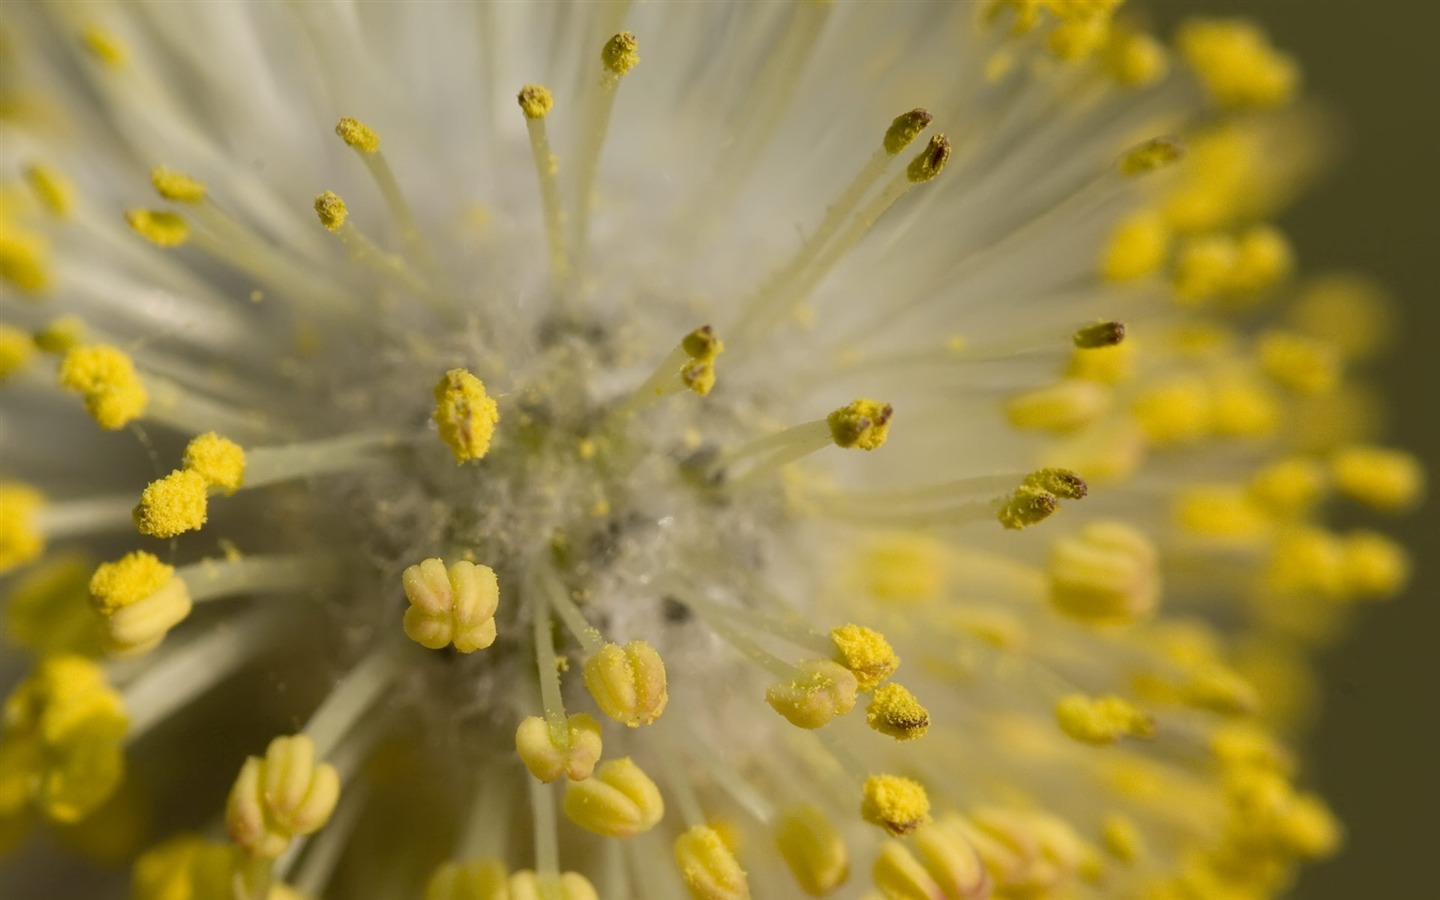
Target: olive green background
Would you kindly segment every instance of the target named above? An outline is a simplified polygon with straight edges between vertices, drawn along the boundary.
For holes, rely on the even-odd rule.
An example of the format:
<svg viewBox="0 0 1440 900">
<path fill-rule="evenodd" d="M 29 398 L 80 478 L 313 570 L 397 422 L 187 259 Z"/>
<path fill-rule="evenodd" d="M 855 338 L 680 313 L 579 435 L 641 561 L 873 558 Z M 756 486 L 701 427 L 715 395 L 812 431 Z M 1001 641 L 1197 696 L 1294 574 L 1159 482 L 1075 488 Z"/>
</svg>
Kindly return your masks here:
<svg viewBox="0 0 1440 900">
<path fill-rule="evenodd" d="M 1386 898 L 1416 900 L 1433 894 L 1440 854 L 1440 501 L 1440 338 L 1440 41 L 1440 1 L 1420 0 L 1156 0 L 1141 7 L 1166 32 L 1186 15 L 1243 13 L 1263 21 L 1277 45 L 1294 53 L 1305 67 L 1307 91 L 1335 108 L 1347 124 L 1346 151 L 1336 168 L 1282 220 L 1306 269 L 1353 267 L 1375 274 L 1395 293 L 1405 312 L 1399 352 L 1380 367 L 1380 374 L 1395 399 L 1392 433 L 1395 442 L 1418 453 L 1431 473 L 1432 493 L 1425 507 L 1392 527 L 1414 551 L 1418 563 L 1412 589 L 1392 603 L 1366 611 L 1355 633 L 1322 657 L 1324 709 L 1312 742 L 1310 777 L 1336 808 L 1349 830 L 1344 854 L 1307 870 L 1293 896 L 1307 900 Z"/>
</svg>

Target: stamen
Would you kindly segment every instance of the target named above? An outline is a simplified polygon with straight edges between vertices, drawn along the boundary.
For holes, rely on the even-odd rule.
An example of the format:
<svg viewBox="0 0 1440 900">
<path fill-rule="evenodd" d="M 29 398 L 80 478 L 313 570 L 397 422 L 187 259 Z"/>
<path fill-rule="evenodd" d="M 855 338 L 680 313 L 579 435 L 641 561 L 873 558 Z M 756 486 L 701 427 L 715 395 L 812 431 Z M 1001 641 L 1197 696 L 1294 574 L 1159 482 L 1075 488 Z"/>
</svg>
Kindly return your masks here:
<svg viewBox="0 0 1440 900">
<path fill-rule="evenodd" d="M 912 779 L 891 775 L 874 775 L 865 780 L 861 813 L 865 821 L 879 826 L 892 835 L 898 836 L 909 834 L 930 821 L 928 797 L 922 785 Z"/>
<path fill-rule="evenodd" d="M 577 159 L 576 205 L 577 213 L 574 221 L 570 255 L 574 262 L 575 282 L 583 277 L 588 251 L 588 232 L 594 199 L 594 182 L 618 87 L 622 79 L 640 60 L 636 36 L 629 32 L 621 32 L 611 37 L 601 52 L 602 71 L 597 88 L 586 95 L 585 123 L 582 129 L 582 143 Z"/>
<path fill-rule="evenodd" d="M 693 826 L 675 839 L 674 852 L 677 866 L 693 900 L 749 900 L 751 895 L 746 873 L 740 866 L 734 854 L 713 828 L 702 824 Z"/>
<path fill-rule="evenodd" d="M 715 383 L 714 365 L 718 356 L 726 347 L 709 325 L 704 325 L 686 335 L 646 380 L 615 407 L 612 416 L 619 417 L 628 415 L 664 397 L 687 388 L 700 396 L 707 396 Z"/>
<path fill-rule="evenodd" d="M 73 184 L 61 172 L 46 163 L 34 163 L 25 168 L 24 177 L 43 206 L 53 215 L 62 220 L 70 217 L 75 207 L 75 192 Z"/>
<path fill-rule="evenodd" d="M 294 837 L 314 833 L 327 822 L 339 799 L 340 779 L 334 767 L 328 764 L 316 764 L 317 750 L 312 738 L 302 734 L 291 737 L 276 737 L 269 745 L 264 758 L 251 756 L 245 761 L 229 795 L 225 815 L 226 826 L 232 840 L 255 859 L 273 860 L 285 852 Z"/>
<path fill-rule="evenodd" d="M 483 458 L 488 452 L 499 416 L 497 404 L 486 392 L 483 382 L 465 369 L 457 368 L 446 371 L 433 390 L 436 405 L 434 416 L 441 438 L 450 448 L 458 465 Z"/>
<path fill-rule="evenodd" d="M 415 219 L 395 176 L 380 148 L 380 138 L 374 130 L 364 123 L 345 116 L 337 124 L 335 131 L 348 146 L 355 150 L 358 157 L 368 170 L 400 228 L 402 236 L 415 258 L 428 269 L 433 269 L 433 262 Z"/>
<path fill-rule="evenodd" d="M 547 88 L 534 84 L 523 87 L 518 96 L 518 101 L 524 115 L 540 189 L 550 255 L 552 278 L 557 288 L 567 284 L 571 271 L 564 244 L 564 214 L 557 180 L 558 162 L 551 149 L 545 121 L 554 104 L 553 96 Z"/>
<path fill-rule="evenodd" d="M 808 455 L 833 444 L 845 448 L 856 448 L 868 451 L 876 449 L 885 442 L 894 409 L 888 404 L 866 399 L 860 399 L 833 411 L 825 419 L 801 424 L 722 453 L 715 462 L 716 471 L 724 471 L 736 462 L 762 454 L 767 454 L 753 465 L 743 477 L 731 481 L 731 486 L 736 489 L 749 485 Z"/>
<path fill-rule="evenodd" d="M 1092 699 L 1084 695 L 1076 694 L 1063 697 L 1057 704 L 1055 710 L 1056 719 L 1065 734 L 1077 741 L 1095 745 L 1111 744 L 1126 736 L 1149 738 L 1155 734 L 1154 720 L 1130 702 L 1115 696 L 1106 696 Z"/>
<path fill-rule="evenodd" d="M 495 614 L 499 601 L 499 589 L 494 571 L 490 567 L 459 560 L 447 566 L 441 559 L 429 559 L 405 569 L 402 577 L 403 587 L 410 605 L 404 614 L 403 627 L 408 637 L 428 649 L 437 650 L 453 644 L 457 651 L 467 654 L 490 646 L 496 638 Z"/>
<path fill-rule="evenodd" d="M 607 716 L 632 728 L 653 723 L 663 712 L 668 702 L 666 671 L 662 659 L 652 646 L 644 641 L 631 641 L 623 647 L 612 643 L 606 644 L 586 661 L 584 667 L 584 680 L 593 698 Z"/>
<path fill-rule="evenodd" d="M 867 722 L 871 728 L 898 741 L 909 741 L 924 736 L 931 723 L 930 715 L 909 690 L 896 683 L 890 683 L 877 687 L 867 708 Z"/>
<path fill-rule="evenodd" d="M 106 345 L 74 348 L 66 354 L 59 371 L 60 385 L 82 395 L 87 410 L 104 429 L 117 430 L 143 414 L 149 399 L 148 393 L 135 372 L 131 358 L 117 348 Z"/>
<path fill-rule="evenodd" d="M 314 207 L 321 224 L 341 242 L 350 253 L 351 258 L 365 265 L 377 274 L 393 281 L 416 293 L 427 294 L 428 287 L 423 280 L 412 271 L 402 257 L 386 252 L 348 220 L 348 210 L 343 199 L 333 192 L 327 191 L 315 196 Z"/>
<path fill-rule="evenodd" d="M 657 786 L 630 758 L 624 757 L 603 763 L 586 781 L 567 783 L 563 806 L 567 817 L 575 824 L 593 833 L 607 837 L 630 837 L 649 831 L 664 817 L 665 804 Z"/>
<path fill-rule="evenodd" d="M 849 855 L 842 836 L 819 807 L 804 805 L 787 809 L 775 824 L 775 839 L 784 860 L 803 891 L 810 896 L 824 896 L 834 891 L 847 880 L 849 872 Z"/>
</svg>

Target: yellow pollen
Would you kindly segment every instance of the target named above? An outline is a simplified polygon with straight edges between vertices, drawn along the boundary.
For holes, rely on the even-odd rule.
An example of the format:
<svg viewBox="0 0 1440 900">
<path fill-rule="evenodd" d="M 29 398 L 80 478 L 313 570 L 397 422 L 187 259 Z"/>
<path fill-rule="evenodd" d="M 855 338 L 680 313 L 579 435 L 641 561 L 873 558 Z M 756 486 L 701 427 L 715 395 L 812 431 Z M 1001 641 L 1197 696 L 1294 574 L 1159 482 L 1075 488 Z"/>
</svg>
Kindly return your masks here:
<svg viewBox="0 0 1440 900">
<path fill-rule="evenodd" d="M 126 212 L 126 220 L 132 230 L 155 245 L 168 248 L 183 245 L 189 238 L 189 227 L 187 221 L 177 213 L 140 209 L 131 209 Z"/>
<path fill-rule="evenodd" d="M 269 745 L 264 758 L 251 756 L 246 759 L 228 797 L 225 814 L 226 827 L 231 839 L 253 858 L 275 859 L 285 852 L 294 837 L 315 833 L 327 822 L 339 799 L 341 781 L 333 765 L 315 762 L 316 749 L 312 738 L 303 735 L 276 737 Z"/>
<path fill-rule="evenodd" d="M 205 478 L 197 472 L 186 469 L 173 471 L 168 475 L 150 483 L 142 492 L 139 505 L 135 508 L 133 516 L 140 533 L 159 538 L 169 538 L 201 528 L 207 520 L 207 484 Z"/>
<path fill-rule="evenodd" d="M 640 62 L 638 51 L 638 41 L 635 35 L 629 32 L 620 32 L 612 37 L 606 44 L 602 51 L 602 63 L 607 72 L 617 77 L 624 76 Z"/>
<path fill-rule="evenodd" d="M 1022 483 L 1022 487 L 1048 492 L 1060 499 L 1080 500 L 1088 496 L 1088 485 L 1084 479 L 1076 473 L 1068 469 L 1051 467 L 1038 470 L 1026 476 Z"/>
<path fill-rule="evenodd" d="M 544 86 L 532 84 L 523 86 L 519 93 L 517 99 L 525 118 L 531 120 L 544 119 L 554 107 L 554 99 L 552 93 Z"/>
<path fill-rule="evenodd" d="M 483 458 L 488 452 L 499 416 L 498 408 L 494 400 L 488 396 L 482 381 L 464 369 L 456 368 L 446 372 L 434 389 L 436 404 L 434 415 L 442 441 L 450 448 L 458 464 Z"/>
<path fill-rule="evenodd" d="M 342 117 L 335 127 L 335 132 L 349 147 L 366 154 L 372 154 L 378 152 L 380 148 L 380 139 L 377 133 L 368 125 L 354 118 L 348 117 Z"/>
<path fill-rule="evenodd" d="M 90 581 L 89 588 L 95 606 L 102 614 L 108 614 L 139 602 L 166 587 L 174 576 L 174 568 L 163 563 L 152 554 L 142 551 L 133 551 L 117 561 L 101 564 L 96 570 Z"/>
<path fill-rule="evenodd" d="M 924 108 L 918 108 L 895 117 L 883 138 L 883 145 L 886 153 L 891 156 L 896 156 L 911 144 L 933 121 L 933 116 Z"/>
<path fill-rule="evenodd" d="M 858 686 L 856 677 L 843 666 L 830 660 L 812 659 L 798 663 L 796 677 L 790 680 L 772 683 L 766 690 L 766 702 L 778 713 L 793 725 L 805 729 L 819 729 L 834 719 L 849 712 L 855 704 Z"/>
<path fill-rule="evenodd" d="M 697 825 L 684 832 L 675 840 L 674 849 L 676 864 L 692 900 L 749 900 L 751 895 L 745 871 L 740 866 L 733 851 L 722 839 L 716 829 L 705 825 Z"/>
<path fill-rule="evenodd" d="M 835 445 L 844 448 L 858 448 L 868 451 L 876 449 L 885 443 L 893 411 L 890 404 L 867 399 L 859 399 L 830 413 L 826 420 Z"/>
<path fill-rule="evenodd" d="M 1019 530 L 1029 527 L 1047 519 L 1059 509 L 1058 497 L 1051 493 L 1040 489 L 1021 485 L 1003 504 L 997 513 L 997 519 L 1007 530 Z"/>
<path fill-rule="evenodd" d="M 1149 738 L 1155 734 L 1154 721 L 1136 706 L 1123 698 L 1108 696 L 1093 699 L 1076 693 L 1065 697 L 1057 703 L 1055 710 L 1057 722 L 1066 735 L 1077 741 L 1095 745 L 1111 744 L 1126 736 Z"/>
<path fill-rule="evenodd" d="M 872 629 L 854 624 L 848 624 L 831 630 L 830 637 L 836 648 L 835 660 L 851 672 L 856 678 L 859 690 L 870 691 L 883 682 L 899 667 L 900 659 L 882 634 Z"/>
<path fill-rule="evenodd" d="M 220 489 L 228 495 L 242 487 L 246 465 L 245 451 L 240 445 L 213 432 L 209 432 L 192 439 L 185 449 L 182 466 L 185 470 L 197 473 L 205 482 L 208 487 Z"/>
<path fill-rule="evenodd" d="M 128 49 L 118 38 L 98 25 L 89 25 L 81 32 L 80 37 L 85 49 L 98 61 L 109 68 L 121 68 L 128 60 Z"/>
<path fill-rule="evenodd" d="M 61 386 L 80 394 L 90 415 L 106 430 L 116 430 L 142 415 L 148 402 L 148 394 L 136 373 L 131 358 L 115 347 L 105 345 L 72 348 L 64 357 L 59 370 L 59 382 Z"/>
<path fill-rule="evenodd" d="M 85 336 L 85 327 L 83 322 L 78 316 L 69 315 L 56 318 L 48 323 L 33 335 L 34 345 L 43 352 L 54 354 L 63 354 L 81 344 Z"/>
<path fill-rule="evenodd" d="M 0 323 L 0 382 L 26 367 L 34 355 L 35 345 L 30 336 L 23 331 Z"/>
<path fill-rule="evenodd" d="M 27 182 L 43 206 L 53 215 L 62 219 L 69 218 L 74 208 L 75 196 L 74 186 L 63 174 L 53 167 L 44 163 L 35 163 L 26 167 L 24 175 Z"/>
<path fill-rule="evenodd" d="M 23 483 L 15 482 L 0 482 L 0 575 L 37 558 L 43 553 L 45 546 L 44 536 L 37 528 L 34 521 L 35 514 L 45 505 L 45 498 L 40 492 Z"/>
<path fill-rule="evenodd" d="M 951 155 L 951 143 L 945 135 L 941 134 L 932 137 L 924 150 L 912 160 L 907 169 L 907 176 L 910 182 L 918 184 L 928 182 L 938 176 L 945 167 Z"/>
<path fill-rule="evenodd" d="M 930 715 L 909 690 L 893 682 L 877 687 L 867 708 L 867 722 L 872 729 L 900 741 L 909 741 L 923 736 L 930 726 Z"/>
<path fill-rule="evenodd" d="M 1165 262 L 1169 249 L 1171 235 L 1163 215 L 1151 209 L 1141 209 L 1121 219 L 1109 236 L 1099 264 L 1100 275 L 1108 281 L 1122 282 L 1135 280 L 1158 271 Z"/>
<path fill-rule="evenodd" d="M 162 167 L 157 167 L 151 171 L 151 183 L 162 198 L 173 202 L 193 204 L 202 201 L 206 195 L 206 187 L 204 183 L 190 176 Z"/>
<path fill-rule="evenodd" d="M 403 629 L 409 638 L 428 649 L 437 650 L 453 644 L 460 653 L 469 653 L 489 647 L 496 638 L 497 632 L 494 617 L 499 601 L 499 587 L 495 572 L 489 567 L 462 560 L 446 565 L 442 559 L 432 558 L 406 568 L 402 575 L 402 585 L 410 605 L 404 614 Z"/>
<path fill-rule="evenodd" d="M 22 292 L 28 294 L 42 294 L 48 290 L 52 282 L 49 260 L 49 245 L 42 236 L 19 228 L 8 221 L 7 217 L 0 215 L 0 277 Z"/>
<path fill-rule="evenodd" d="M 864 782 L 861 815 L 865 821 L 879 826 L 892 835 L 898 836 L 911 833 L 930 821 L 928 796 L 920 783 L 904 777 L 891 775 L 873 775 Z"/>
<path fill-rule="evenodd" d="M 775 840 L 782 856 L 803 892 L 811 896 L 824 896 L 832 892 L 845 882 L 849 873 L 849 855 L 842 836 L 819 807 L 807 805 L 788 808 L 778 818 L 775 828 Z"/>
<path fill-rule="evenodd" d="M 1330 470 L 1337 488 L 1346 495 L 1373 508 L 1387 512 L 1405 512 L 1418 506 L 1424 496 L 1426 485 L 1425 469 L 1414 456 L 1403 451 L 1368 445 L 1353 445 L 1336 450 L 1330 461 Z"/>
<path fill-rule="evenodd" d="M 314 208 L 321 223 L 326 229 L 333 232 L 339 230 L 344 224 L 349 214 L 344 200 L 332 191 L 326 191 L 316 196 L 314 203 Z"/>
<path fill-rule="evenodd" d="M 1134 176 L 1150 172 L 1172 164 L 1183 157 L 1183 147 L 1176 139 L 1169 137 L 1157 137 L 1139 145 L 1128 152 L 1120 162 L 1120 172 L 1127 176 Z"/>
<path fill-rule="evenodd" d="M 715 334 L 711 326 L 705 325 L 687 335 L 681 342 L 681 348 L 689 358 L 689 362 L 682 366 L 680 373 L 681 379 L 690 390 L 705 397 L 713 388 L 716 378 L 714 366 L 716 358 L 725 350 L 724 344 Z"/>
<path fill-rule="evenodd" d="M 1214 100 L 1223 106 L 1239 108 L 1279 106 L 1291 100 L 1299 86 L 1300 72 L 1293 59 L 1273 48 L 1264 32 L 1252 22 L 1242 19 L 1199 19 L 1183 23 L 1177 35 L 1178 48 Z"/>
<path fill-rule="evenodd" d="M 104 618 L 107 648 L 116 655 L 131 656 L 147 652 L 159 644 L 168 632 L 187 617 L 193 605 L 185 582 L 174 574 L 174 570 L 149 553 L 137 550 L 116 561 L 98 566 L 89 582 L 92 607 Z"/>
</svg>

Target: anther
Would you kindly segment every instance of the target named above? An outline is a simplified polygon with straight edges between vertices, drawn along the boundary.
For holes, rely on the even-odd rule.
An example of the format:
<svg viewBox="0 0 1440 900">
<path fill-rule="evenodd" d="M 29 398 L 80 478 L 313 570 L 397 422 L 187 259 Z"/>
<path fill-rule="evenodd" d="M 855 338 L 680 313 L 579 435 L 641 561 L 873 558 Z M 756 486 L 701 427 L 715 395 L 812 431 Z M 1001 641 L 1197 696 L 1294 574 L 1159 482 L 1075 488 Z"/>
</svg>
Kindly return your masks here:
<svg viewBox="0 0 1440 900">
<path fill-rule="evenodd" d="M 174 202 L 192 204 L 200 202 L 206 198 L 206 187 L 204 183 L 188 175 L 162 167 L 156 167 L 151 173 L 152 184 L 159 195 L 164 199 Z"/>
<path fill-rule="evenodd" d="M 36 347 L 30 335 L 19 329 L 0 324 L 0 383 L 28 366 L 34 355 Z"/>
<path fill-rule="evenodd" d="M 332 191 L 326 191 L 316 196 L 314 203 L 314 209 L 323 227 L 332 232 L 338 231 L 345 223 L 348 213 L 347 207 L 343 199 Z"/>
<path fill-rule="evenodd" d="M 907 169 L 907 176 L 910 182 L 917 184 L 928 182 L 938 176 L 945 167 L 951 155 L 951 144 L 944 134 L 933 136 L 924 150 L 912 160 Z"/>
<path fill-rule="evenodd" d="M 191 470 L 180 469 L 150 483 L 142 492 L 139 504 L 134 509 L 133 518 L 140 533 L 157 538 L 169 538 L 201 528 L 207 520 L 207 483 L 203 476 Z"/>
<path fill-rule="evenodd" d="M 1171 137 L 1157 137 L 1143 143 L 1128 151 L 1121 161 L 1119 167 L 1121 173 L 1126 176 L 1137 176 L 1165 167 L 1181 159 L 1185 153 L 1179 141 Z"/>
<path fill-rule="evenodd" d="M 26 167 L 24 173 L 25 179 L 43 206 L 54 216 L 61 219 L 69 218 L 74 208 L 75 194 L 74 186 L 61 172 L 45 163 L 35 163 Z"/>
<path fill-rule="evenodd" d="M 617 78 L 625 75 L 639 63 L 638 41 L 635 35 L 629 32 L 620 32 L 612 37 L 606 44 L 602 51 L 602 63 L 606 71 Z"/>
<path fill-rule="evenodd" d="M 554 101 L 552 93 L 545 86 L 530 84 L 523 87 L 516 98 L 526 118 L 530 120 L 544 119 L 554 107 Z"/>
<path fill-rule="evenodd" d="M 586 661 L 584 668 L 584 681 L 600 709 L 611 719 L 631 727 L 652 723 L 663 713 L 668 701 L 666 674 L 663 662 L 657 651 L 646 641 L 633 641 L 622 647 L 611 642 Z"/>
<path fill-rule="evenodd" d="M 1088 524 L 1075 536 L 1062 538 L 1052 545 L 1048 567 L 1050 602 L 1059 612 L 1085 622 L 1099 624 L 1132 622 L 1151 614 L 1157 605 L 1160 593 L 1159 556 L 1153 542 L 1142 533 L 1119 522 L 1100 521 Z"/>
<path fill-rule="evenodd" d="M 820 808 L 808 804 L 787 809 L 779 816 L 775 826 L 775 840 L 781 854 L 800 887 L 807 895 L 819 897 L 831 893 L 847 880 L 849 873 L 849 855 L 842 836 Z"/>
<path fill-rule="evenodd" d="M 1061 499 L 1079 500 L 1088 496 L 1088 485 L 1084 479 L 1076 473 L 1068 469 L 1051 467 L 1038 470 L 1026 476 L 1022 483 L 1023 487 L 1033 488 L 1050 493 Z"/>
<path fill-rule="evenodd" d="M 107 648 L 117 656 L 133 656 L 147 652 L 159 644 L 170 630 L 184 620 L 193 608 L 188 587 L 173 569 L 148 552 L 134 551 L 116 561 L 102 564 L 95 571 L 89 583 L 92 607 L 105 619 Z"/>
<path fill-rule="evenodd" d="M 483 458 L 488 452 L 495 427 L 499 419 L 498 407 L 486 392 L 483 382 L 465 369 L 457 368 L 446 371 L 433 390 L 436 403 L 434 415 L 441 439 L 449 446 L 458 464 Z"/>
<path fill-rule="evenodd" d="M 0 574 L 4 574 L 41 556 L 45 548 L 45 536 L 35 519 L 36 515 L 45 505 L 45 495 L 22 482 L 0 482 Z"/>
<path fill-rule="evenodd" d="M 246 465 L 246 457 L 244 449 L 236 443 L 213 432 L 208 432 L 193 439 L 188 443 L 184 453 L 182 464 L 183 469 L 198 474 L 210 488 L 222 491 L 227 495 L 235 493 L 243 484 Z"/>
<path fill-rule="evenodd" d="M 859 690 L 870 691 L 883 682 L 899 667 L 900 659 L 882 634 L 870 628 L 854 624 L 848 624 L 831 630 L 830 637 L 836 648 L 835 659 L 855 676 Z"/>
<path fill-rule="evenodd" d="M 911 833 L 930 821 L 928 797 L 922 785 L 912 779 L 891 775 L 873 775 L 864 782 L 861 810 L 862 819 L 870 823 L 879 826 L 892 835 L 899 836 Z"/>
<path fill-rule="evenodd" d="M 867 708 L 867 722 L 872 729 L 900 741 L 909 741 L 923 736 L 929 728 L 931 720 L 928 712 L 908 689 L 893 682 L 877 687 Z"/>
<path fill-rule="evenodd" d="M 87 410 L 105 430 L 117 430 L 143 414 L 148 401 L 148 394 L 136 373 L 130 356 L 107 344 L 73 348 L 67 353 L 60 366 L 59 381 L 62 386 L 82 395 Z"/>
<path fill-rule="evenodd" d="M 181 216 L 171 212 L 140 209 L 132 209 L 125 212 L 127 224 L 139 235 L 157 246 L 168 248 L 183 245 L 188 239 L 190 234 L 188 222 Z"/>
<path fill-rule="evenodd" d="M 1107 321 L 1094 324 L 1077 330 L 1073 335 L 1072 340 L 1075 347 L 1081 349 L 1094 349 L 1114 346 L 1122 343 L 1126 335 L 1126 328 L 1123 322 L 1115 321 Z"/>
<path fill-rule="evenodd" d="M 1111 744 L 1126 736 L 1149 738 L 1155 734 L 1154 720 L 1133 704 L 1119 697 L 1107 696 L 1096 698 L 1076 694 L 1064 697 L 1056 704 L 1055 713 L 1058 724 L 1065 734 L 1077 741 L 1094 745 Z"/>
<path fill-rule="evenodd" d="M 921 107 L 895 117 L 883 138 L 884 151 L 890 156 L 896 156 L 909 146 L 933 121 L 933 115 Z"/>
<path fill-rule="evenodd" d="M 602 763 L 588 779 L 567 783 L 563 807 L 568 818 L 577 825 L 593 833 L 608 837 L 630 837 L 651 830 L 664 816 L 664 803 L 657 786 L 630 758 L 626 757 Z"/>
<path fill-rule="evenodd" d="M 797 677 L 789 681 L 781 681 L 771 684 L 766 691 L 766 702 L 777 712 L 792 724 L 804 729 L 816 729 L 849 712 L 855 704 L 858 684 L 854 675 L 843 666 L 830 660 L 812 659 L 797 663 Z"/>
<path fill-rule="evenodd" d="M 563 747 L 555 741 L 555 733 L 544 717 L 532 716 L 523 720 L 517 729 L 515 738 L 517 753 L 529 772 L 542 782 L 551 783 L 562 777 L 581 782 L 590 776 L 602 753 L 601 729 L 599 723 L 586 713 L 578 713 L 568 717 L 566 724 L 566 742 Z"/>
<path fill-rule="evenodd" d="M 327 822 L 339 799 L 340 779 L 334 767 L 325 763 L 316 764 L 314 740 L 304 734 L 291 737 L 281 736 L 271 741 L 263 758 L 251 756 L 245 761 L 229 795 L 225 817 L 227 830 L 232 840 L 254 858 L 273 859 L 285 852 L 294 837 L 314 833 Z"/>
<path fill-rule="evenodd" d="M 696 825 L 683 833 L 675 840 L 674 849 L 675 859 L 682 878 L 693 900 L 747 900 L 751 896 L 745 871 L 740 866 L 734 854 L 714 828 L 704 825 Z"/>
<path fill-rule="evenodd" d="M 410 605 L 404 615 L 403 628 L 407 636 L 420 645 L 433 650 L 452 645 L 461 653 L 470 653 L 490 646 L 496 638 L 495 614 L 499 600 L 499 587 L 494 571 L 489 567 L 462 560 L 446 565 L 442 559 L 432 558 L 406 568 L 402 576 L 403 588 Z"/>
<path fill-rule="evenodd" d="M 368 125 L 354 118 L 348 117 L 342 117 L 335 127 L 335 132 L 347 145 L 361 153 L 370 154 L 378 152 L 380 148 L 380 139 L 377 133 Z"/>
<path fill-rule="evenodd" d="M 844 448 L 858 448 L 868 451 L 876 449 L 885 443 L 894 408 L 889 404 L 867 399 L 859 399 L 830 413 L 826 420 L 835 445 Z"/>
</svg>

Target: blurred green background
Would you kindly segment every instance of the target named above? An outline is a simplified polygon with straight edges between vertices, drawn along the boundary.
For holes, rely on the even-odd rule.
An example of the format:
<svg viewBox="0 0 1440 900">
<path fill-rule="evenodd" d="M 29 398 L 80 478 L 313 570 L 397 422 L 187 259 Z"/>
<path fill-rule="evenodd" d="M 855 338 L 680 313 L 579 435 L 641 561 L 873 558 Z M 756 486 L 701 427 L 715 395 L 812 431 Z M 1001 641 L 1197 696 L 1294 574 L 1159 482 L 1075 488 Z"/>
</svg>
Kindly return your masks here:
<svg viewBox="0 0 1440 900">
<path fill-rule="evenodd" d="M 1434 897 L 1435 866 L 1440 853 L 1440 501 L 1440 405 L 1435 396 L 1440 387 L 1440 110 L 1440 1 L 1422 0 L 1156 0 L 1142 6 L 1164 33 L 1187 15 L 1243 13 L 1264 22 L 1276 44 L 1294 53 L 1304 65 L 1308 92 L 1336 109 L 1346 123 L 1346 150 L 1337 167 L 1282 219 L 1305 269 L 1356 268 L 1376 275 L 1393 291 L 1403 308 L 1403 337 L 1398 352 L 1378 370 L 1394 399 L 1393 440 L 1419 454 L 1431 473 L 1432 492 L 1425 507 L 1392 527 L 1416 553 L 1417 569 L 1411 590 L 1391 603 L 1367 610 L 1355 632 L 1322 658 L 1324 707 L 1312 745 L 1310 776 L 1345 821 L 1349 835 L 1344 855 L 1308 869 L 1293 896 L 1302 900 Z"/>
</svg>

